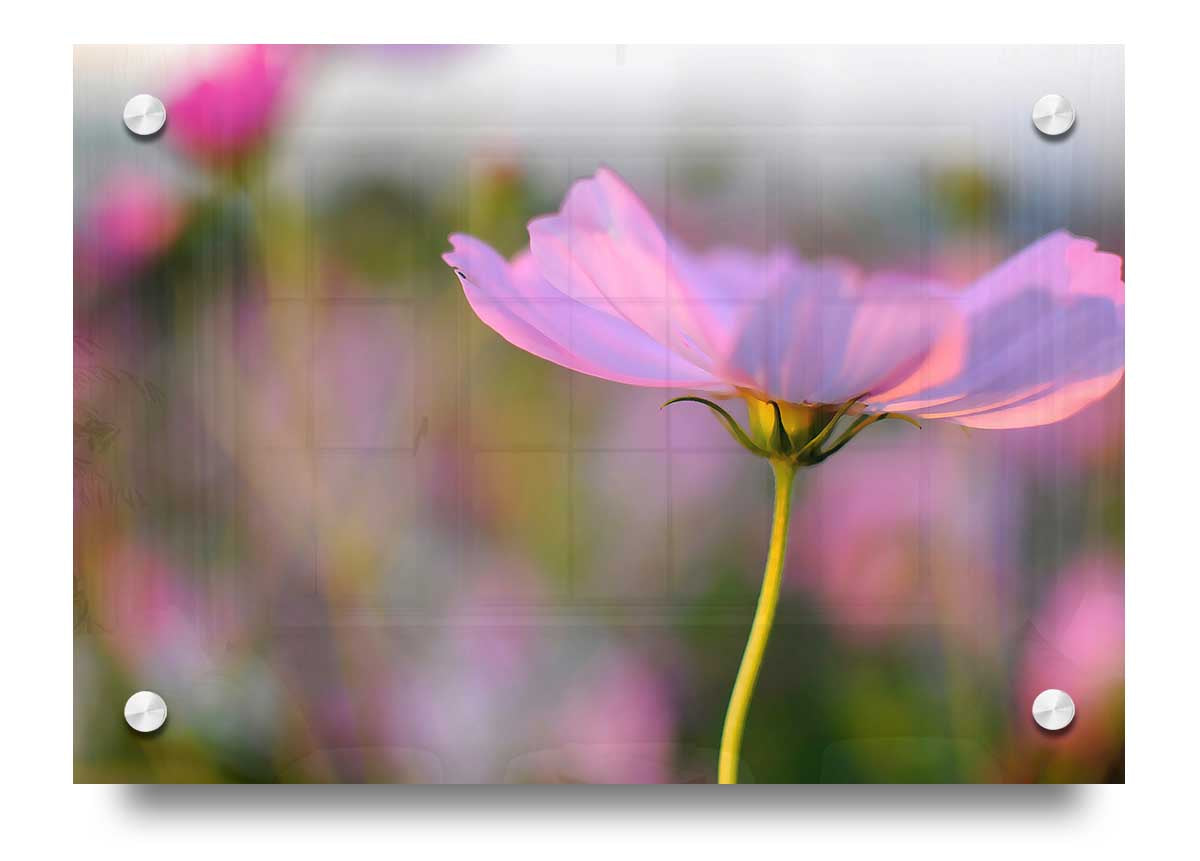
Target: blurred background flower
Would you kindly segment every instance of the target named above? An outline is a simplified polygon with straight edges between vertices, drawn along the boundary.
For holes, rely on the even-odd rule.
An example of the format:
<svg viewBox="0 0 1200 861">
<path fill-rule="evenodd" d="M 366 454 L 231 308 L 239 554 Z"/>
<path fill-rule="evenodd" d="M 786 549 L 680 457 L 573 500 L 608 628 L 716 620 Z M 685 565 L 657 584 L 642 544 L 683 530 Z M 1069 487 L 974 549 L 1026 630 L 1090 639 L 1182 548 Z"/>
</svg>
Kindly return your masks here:
<svg viewBox="0 0 1200 861">
<path fill-rule="evenodd" d="M 915 625 L 934 624 L 955 640 L 955 648 L 996 649 L 1012 616 L 1012 584 L 1007 576 L 1014 562 L 1009 498 L 999 491 L 991 466 L 976 455 L 962 433 L 929 426 L 919 433 L 894 433 L 882 441 L 864 439 L 802 478 L 802 501 L 795 515 L 803 537 L 791 545 L 791 583 L 815 591 L 815 599 L 837 622 L 838 635 L 866 640 L 905 636 Z"/>
<path fill-rule="evenodd" d="M 114 170 L 95 191 L 77 228 L 76 239 L 76 268 L 99 285 L 118 285 L 126 281 L 161 255 L 179 235 L 185 216 L 184 205 L 170 188 L 151 174 L 145 175 L 126 167 Z"/>
<path fill-rule="evenodd" d="M 219 163 L 246 156 L 263 143 L 280 117 L 292 78 L 305 50 L 299 47 L 255 45 L 223 48 L 201 68 L 192 69 L 165 101 L 171 126 L 169 138 L 188 155 L 201 161 Z"/>
<path fill-rule="evenodd" d="M 1124 573 L 1121 559 L 1108 554 L 1085 554 L 1075 559 L 1061 571 L 1046 595 L 1027 633 L 1014 690 L 1014 710 L 1027 712 L 1034 696 L 1050 687 L 1067 691 L 1075 703 L 1077 714 L 1088 719 L 1075 721 L 1061 736 L 1044 732 L 1031 719 L 1022 721 L 1021 743 L 1027 752 L 1016 767 L 1027 769 L 1019 778 L 1100 783 L 1122 773 L 1124 727 Z"/>
</svg>

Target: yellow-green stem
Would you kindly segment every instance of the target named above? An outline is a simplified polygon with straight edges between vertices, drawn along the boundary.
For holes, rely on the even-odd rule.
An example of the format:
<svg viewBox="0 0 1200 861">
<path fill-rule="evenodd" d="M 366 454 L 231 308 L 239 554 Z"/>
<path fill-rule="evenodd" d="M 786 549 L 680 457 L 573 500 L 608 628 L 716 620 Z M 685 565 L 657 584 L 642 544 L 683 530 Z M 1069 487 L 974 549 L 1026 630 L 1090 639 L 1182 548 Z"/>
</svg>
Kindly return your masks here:
<svg viewBox="0 0 1200 861">
<path fill-rule="evenodd" d="M 787 540 L 793 482 L 797 468 L 795 464 L 781 461 L 772 461 L 775 480 L 775 496 L 769 549 L 759 598 L 749 637 L 734 685 L 727 711 L 720 745 L 718 779 L 721 784 L 737 783 L 739 754 L 744 726 L 758 674 L 769 637 L 779 597 Z"/>
</svg>

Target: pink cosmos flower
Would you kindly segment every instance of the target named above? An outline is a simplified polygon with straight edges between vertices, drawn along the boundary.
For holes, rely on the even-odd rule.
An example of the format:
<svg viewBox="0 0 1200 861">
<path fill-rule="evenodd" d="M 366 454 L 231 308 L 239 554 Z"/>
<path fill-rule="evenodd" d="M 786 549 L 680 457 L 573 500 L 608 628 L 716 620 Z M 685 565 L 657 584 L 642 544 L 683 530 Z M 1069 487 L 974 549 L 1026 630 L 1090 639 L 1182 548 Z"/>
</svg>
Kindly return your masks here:
<svg viewBox="0 0 1200 861">
<path fill-rule="evenodd" d="M 185 83 L 168 101 L 168 135 L 190 156 L 204 162 L 223 162 L 243 156 L 263 141 L 276 121 L 297 53 L 293 47 L 254 45 L 230 49 L 209 69 Z"/>
<path fill-rule="evenodd" d="M 871 423 L 890 418 L 941 418 L 979 428 L 1034 427 L 1062 420 L 1104 396 L 1123 378 L 1124 292 L 1120 258 L 1098 252 L 1095 243 L 1061 231 L 1046 236 L 964 289 L 896 273 L 867 274 L 843 261 L 807 262 L 783 249 L 760 256 L 737 248 L 694 253 L 662 230 L 633 191 L 611 171 L 604 169 L 572 186 L 559 213 L 529 223 L 530 247 L 508 262 L 484 242 L 458 233 L 449 237 L 454 249 L 445 255 L 478 317 L 512 344 L 562 366 L 608 380 L 649 387 L 674 387 L 721 396 L 742 395 L 748 404 L 749 434 L 722 406 L 696 396 L 673 399 L 702 402 L 717 414 L 740 445 L 771 462 L 776 485 L 770 541 L 762 589 L 726 716 L 717 763 L 721 783 L 736 783 L 742 732 L 775 614 L 781 587 L 795 473 L 828 459 Z M 857 415 L 839 434 L 837 425 L 848 415 Z"/>
<path fill-rule="evenodd" d="M 683 246 L 658 225 L 634 192 L 611 170 L 573 184 L 560 211 L 529 223 L 530 247 L 508 261 L 480 240 L 459 233 L 449 237 L 454 250 L 444 256 L 461 280 L 467 298 L 480 319 L 514 345 L 557 364 L 604 379 L 636 385 L 677 388 L 796 405 L 832 405 L 856 399 L 855 409 L 870 414 L 900 413 L 984 428 L 1032 427 L 1066 418 L 1107 393 L 1123 376 L 1124 289 L 1120 258 L 1098 251 L 1094 242 L 1059 231 L 1042 238 L 963 290 L 895 273 L 866 274 L 844 261 L 804 261 L 784 248 L 761 256 L 729 247 L 699 254 Z"/>
</svg>

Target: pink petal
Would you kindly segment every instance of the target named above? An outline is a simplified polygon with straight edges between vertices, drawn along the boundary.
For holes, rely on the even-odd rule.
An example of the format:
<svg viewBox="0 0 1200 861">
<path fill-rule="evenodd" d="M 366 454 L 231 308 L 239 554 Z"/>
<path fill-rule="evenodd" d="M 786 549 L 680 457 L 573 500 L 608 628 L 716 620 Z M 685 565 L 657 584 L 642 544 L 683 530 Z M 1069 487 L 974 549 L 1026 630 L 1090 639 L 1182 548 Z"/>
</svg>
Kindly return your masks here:
<svg viewBox="0 0 1200 861">
<path fill-rule="evenodd" d="M 744 318 L 738 343 L 719 366 L 722 374 L 765 396 L 798 403 L 838 403 L 867 392 L 892 389 L 918 372 L 956 318 L 954 296 L 937 284 L 900 276 L 883 275 L 864 281 L 853 267 L 834 262 L 813 264 L 790 258 L 773 291 Z"/>
<path fill-rule="evenodd" d="M 1070 416 L 1106 394 L 1122 379 L 1124 364 L 1124 291 L 1119 258 L 1098 252 L 1094 243 L 1059 231 L 1038 241 L 967 289 L 961 298 L 962 330 L 952 330 L 946 336 L 960 339 L 960 366 L 954 375 L 916 391 L 890 392 L 871 402 L 876 409 L 903 411 L 928 418 L 946 418 L 964 425 L 987 428 L 1013 428 L 1051 423 Z"/>
<path fill-rule="evenodd" d="M 736 349 L 745 320 L 761 307 L 764 299 L 774 293 L 797 265 L 797 258 L 787 250 L 779 249 L 763 255 L 736 248 L 720 247 L 698 254 L 686 252 L 682 247 L 675 247 L 672 258 L 675 268 L 704 307 L 706 327 L 704 341 L 712 356 L 728 356 Z"/>
<path fill-rule="evenodd" d="M 573 184 L 559 213 L 530 222 L 531 251 L 508 264 L 492 251 L 461 236 L 448 260 L 459 268 L 469 299 L 482 319 L 516 345 L 568 367 L 608 379 L 644 385 L 670 385 L 726 392 L 744 388 L 762 397 L 801 403 L 837 403 L 863 395 L 867 411 L 898 411 L 980 427 L 1022 427 L 1050 423 L 1069 416 L 1106 394 L 1123 376 L 1124 291 L 1120 258 L 1097 252 L 1095 243 L 1060 232 L 1043 238 L 959 294 L 927 279 L 887 273 L 866 278 L 855 268 L 839 262 L 807 263 L 782 250 L 763 256 L 729 248 L 697 255 L 670 238 L 656 223 L 633 191 L 612 172 L 601 168 L 594 177 Z"/>
<path fill-rule="evenodd" d="M 711 374 L 676 355 L 632 324 L 605 308 L 558 291 L 543 279 L 531 254 L 523 253 L 509 263 L 488 245 L 467 235 L 456 234 L 449 237 L 454 250 L 442 257 L 458 274 L 468 301 L 481 320 L 513 345 L 562 366 L 597 377 L 633 385 L 725 391 L 729 389 Z"/>
<path fill-rule="evenodd" d="M 558 214 L 536 219 L 529 224 L 530 247 L 544 278 L 561 291 L 626 320 L 679 355 L 702 368 L 710 364 L 714 345 L 720 340 L 730 319 L 716 311 L 709 296 L 685 279 L 684 273 L 696 271 L 685 248 L 665 235 L 633 191 L 615 173 L 601 168 L 594 177 L 574 183 Z"/>
</svg>

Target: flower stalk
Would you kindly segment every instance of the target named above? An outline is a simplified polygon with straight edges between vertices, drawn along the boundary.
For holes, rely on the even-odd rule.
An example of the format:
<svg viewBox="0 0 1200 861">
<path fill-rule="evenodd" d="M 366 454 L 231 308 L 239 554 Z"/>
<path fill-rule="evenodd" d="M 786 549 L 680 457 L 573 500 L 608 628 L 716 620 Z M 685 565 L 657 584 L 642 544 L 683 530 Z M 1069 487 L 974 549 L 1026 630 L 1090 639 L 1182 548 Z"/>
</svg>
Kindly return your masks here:
<svg viewBox="0 0 1200 861">
<path fill-rule="evenodd" d="M 780 593 L 789 526 L 792 491 L 798 466 L 789 461 L 772 460 L 775 482 L 775 493 L 770 540 L 762 585 L 750 633 L 730 698 L 722 733 L 719 755 L 718 778 L 720 784 L 737 784 L 740 749 L 747 714 L 772 627 Z"/>
<path fill-rule="evenodd" d="M 700 403 L 710 408 L 737 442 L 754 455 L 769 460 L 774 473 L 775 493 L 770 540 L 762 585 L 748 640 L 729 701 L 721 738 L 718 767 L 718 781 L 723 784 L 736 783 L 743 732 L 754 690 L 771 631 L 780 594 L 790 517 L 791 498 L 796 474 L 800 468 L 819 464 L 846 445 L 859 433 L 879 421 L 900 419 L 920 428 L 920 424 L 907 415 L 885 412 L 858 415 L 839 435 L 836 431 L 841 420 L 853 411 L 863 396 L 852 398 L 838 406 L 785 404 L 772 400 L 765 401 L 746 394 L 750 432 L 743 430 L 731 414 L 715 402 L 695 396 L 684 396 L 666 402 L 663 407 L 682 402 Z"/>
</svg>

